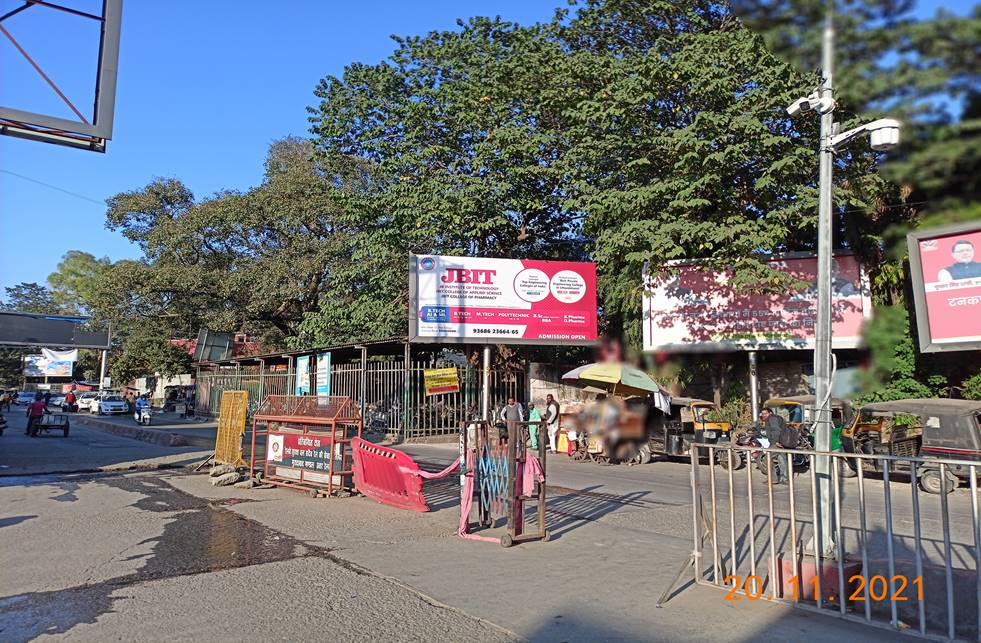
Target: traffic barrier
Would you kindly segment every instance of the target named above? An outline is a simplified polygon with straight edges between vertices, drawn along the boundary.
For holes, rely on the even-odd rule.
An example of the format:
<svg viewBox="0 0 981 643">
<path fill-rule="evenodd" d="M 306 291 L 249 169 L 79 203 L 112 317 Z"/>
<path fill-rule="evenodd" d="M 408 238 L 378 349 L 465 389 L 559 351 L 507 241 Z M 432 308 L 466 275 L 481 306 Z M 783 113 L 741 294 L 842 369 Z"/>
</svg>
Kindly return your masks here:
<svg viewBox="0 0 981 643">
<path fill-rule="evenodd" d="M 242 443 L 245 431 L 248 400 L 248 391 L 238 391 L 226 390 L 222 392 L 219 419 L 215 443 L 214 460 L 215 464 L 226 464 L 235 467 L 245 466 Z"/>
<path fill-rule="evenodd" d="M 981 515 L 977 482 L 981 467 L 978 461 L 870 454 L 836 453 L 699 443 L 692 445 L 690 475 L 693 497 L 693 550 L 674 582 L 663 594 L 657 606 L 667 601 L 677 581 L 688 571 L 695 583 L 726 590 L 725 601 L 784 602 L 799 608 L 888 629 L 933 638 L 977 640 L 981 631 Z M 918 483 L 934 473 L 940 477 L 940 495 L 924 497 Z M 774 486 L 774 472 L 777 466 L 790 473 L 786 485 Z M 822 515 L 821 485 L 829 490 L 830 513 Z M 964 472 L 963 489 L 947 494 L 960 484 L 952 472 Z M 828 459 L 827 474 L 817 470 L 822 457 Z M 754 493 L 754 482 L 764 486 Z"/>
<path fill-rule="evenodd" d="M 354 483 L 357 491 L 381 503 L 412 511 L 426 512 L 430 510 L 423 493 L 422 486 L 424 481 L 444 478 L 453 472 L 459 465 L 459 459 L 455 460 L 449 467 L 437 473 L 422 471 L 414 460 L 405 453 L 356 438 L 351 443 L 354 463 Z"/>
</svg>

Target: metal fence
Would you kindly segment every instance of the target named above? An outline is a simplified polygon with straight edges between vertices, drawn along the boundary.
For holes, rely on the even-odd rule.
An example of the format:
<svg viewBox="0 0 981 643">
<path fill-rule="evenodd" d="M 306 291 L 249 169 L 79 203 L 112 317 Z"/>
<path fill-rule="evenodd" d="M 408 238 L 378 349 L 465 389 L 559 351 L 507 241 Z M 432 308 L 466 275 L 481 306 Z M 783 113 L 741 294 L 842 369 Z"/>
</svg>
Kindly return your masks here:
<svg viewBox="0 0 981 643">
<path fill-rule="evenodd" d="M 480 411 L 481 387 L 480 369 L 468 365 L 459 367 L 460 392 L 426 397 L 423 376 L 425 370 L 447 365 L 436 362 L 413 361 L 407 369 L 404 360 L 368 361 L 363 369 L 360 363 L 331 365 L 331 395 L 351 397 L 364 411 L 364 425 L 367 430 L 393 433 L 406 441 L 458 435 L 460 423 L 475 418 Z M 253 413 L 267 395 L 292 395 L 294 375 L 281 373 L 201 373 L 197 378 L 197 414 L 217 416 L 222 390 L 246 390 L 249 394 L 249 415 Z M 509 396 L 525 402 L 527 395 L 527 375 L 520 371 L 492 371 L 490 396 L 492 409 L 502 407 Z"/>
<path fill-rule="evenodd" d="M 724 461 L 746 464 L 745 468 L 712 466 L 707 472 L 692 451 L 691 473 L 694 513 L 694 548 L 692 554 L 695 582 L 726 590 L 725 601 L 781 601 L 821 613 L 932 638 L 977 640 L 981 631 L 981 578 L 978 574 L 981 549 L 977 477 L 979 462 L 839 453 L 818 455 L 807 451 L 700 445 L 714 463 L 717 450 Z M 830 521 L 822 521 L 816 460 L 830 456 L 830 471 L 824 483 L 829 485 L 831 502 Z M 952 492 L 929 495 L 918 488 L 917 479 L 925 472 L 939 473 L 941 483 L 961 486 Z M 774 460 L 797 469 L 786 485 L 772 485 Z M 829 537 L 822 540 L 821 523 L 830 524 Z M 818 543 L 832 541 L 830 550 L 822 551 Z M 953 476 L 956 470 L 966 481 Z"/>
</svg>

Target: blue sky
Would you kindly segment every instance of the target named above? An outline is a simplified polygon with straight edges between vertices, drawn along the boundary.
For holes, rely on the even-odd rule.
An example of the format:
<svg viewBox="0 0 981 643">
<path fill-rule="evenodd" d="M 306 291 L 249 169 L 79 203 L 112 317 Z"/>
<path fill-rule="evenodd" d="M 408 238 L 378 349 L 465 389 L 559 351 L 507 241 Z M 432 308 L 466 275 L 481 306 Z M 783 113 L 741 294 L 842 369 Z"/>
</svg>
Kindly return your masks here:
<svg viewBox="0 0 981 643">
<path fill-rule="evenodd" d="M 0 136 L 0 288 L 24 281 L 44 282 L 67 250 L 78 249 L 116 260 L 140 255 L 134 246 L 104 227 L 104 199 L 119 192 L 139 188 L 158 176 L 179 178 L 200 198 L 223 189 L 246 189 L 261 180 L 262 162 L 269 143 L 290 134 L 305 135 L 308 129 L 306 107 L 314 103 L 312 91 L 320 78 L 341 73 L 345 65 L 355 61 L 375 63 L 393 51 L 392 34 L 409 35 L 454 28 L 457 17 L 495 15 L 524 24 L 549 19 L 563 0 L 471 0 L 467 2 L 372 0 L 357 2 L 294 0 L 272 3 L 255 0 L 159 1 L 125 0 L 114 134 L 104 155 Z M 80 107 L 91 104 L 91 79 L 94 75 L 94 29 L 87 21 L 35 6 L 2 23 Z M 63 114 L 66 108 L 31 70 L 8 41 L 0 35 L 0 105 Z M 966 14 L 971 3 L 923 0 L 918 12 L 931 14 L 940 6 Z M 62 0 L 63 4 L 92 11 L 98 0 Z M 20 5 L 21 0 L 0 0 L 0 14 Z"/>
</svg>

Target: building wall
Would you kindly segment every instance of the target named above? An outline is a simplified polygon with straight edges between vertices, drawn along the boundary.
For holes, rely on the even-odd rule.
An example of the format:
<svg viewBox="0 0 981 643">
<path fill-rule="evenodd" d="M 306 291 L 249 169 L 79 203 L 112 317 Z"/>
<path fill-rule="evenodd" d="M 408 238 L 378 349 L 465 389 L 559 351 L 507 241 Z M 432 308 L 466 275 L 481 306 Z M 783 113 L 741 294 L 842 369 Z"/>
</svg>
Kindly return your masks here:
<svg viewBox="0 0 981 643">
<path fill-rule="evenodd" d="M 592 399 L 593 395 L 584 391 L 579 387 L 562 382 L 561 375 L 576 366 L 559 366 L 536 362 L 529 365 L 529 379 L 530 399 L 524 402 L 533 402 L 537 405 L 544 405 L 547 394 L 552 394 L 561 405 L 580 403 L 588 399 Z"/>
</svg>

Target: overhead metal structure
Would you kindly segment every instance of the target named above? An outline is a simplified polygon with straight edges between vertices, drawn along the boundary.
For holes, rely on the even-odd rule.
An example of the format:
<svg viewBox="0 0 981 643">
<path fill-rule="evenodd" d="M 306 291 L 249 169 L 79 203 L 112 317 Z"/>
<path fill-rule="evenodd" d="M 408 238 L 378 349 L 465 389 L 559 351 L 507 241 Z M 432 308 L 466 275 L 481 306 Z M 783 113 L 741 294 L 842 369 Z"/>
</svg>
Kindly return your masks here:
<svg viewBox="0 0 981 643">
<path fill-rule="evenodd" d="M 24 4 L 0 16 L 0 35 L 6 38 L 78 118 L 74 120 L 20 109 L 0 103 L 0 134 L 105 153 L 107 143 L 112 137 L 122 9 L 122 0 L 103 0 L 100 15 L 42 0 L 24 0 Z M 93 111 L 87 115 L 75 105 L 8 28 L 10 19 L 28 10 L 48 10 L 65 12 L 84 20 L 95 20 L 101 24 Z M 53 33 L 50 40 L 58 40 Z"/>
</svg>

